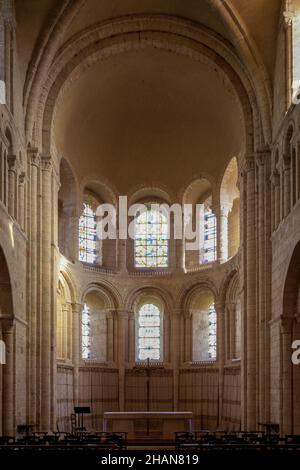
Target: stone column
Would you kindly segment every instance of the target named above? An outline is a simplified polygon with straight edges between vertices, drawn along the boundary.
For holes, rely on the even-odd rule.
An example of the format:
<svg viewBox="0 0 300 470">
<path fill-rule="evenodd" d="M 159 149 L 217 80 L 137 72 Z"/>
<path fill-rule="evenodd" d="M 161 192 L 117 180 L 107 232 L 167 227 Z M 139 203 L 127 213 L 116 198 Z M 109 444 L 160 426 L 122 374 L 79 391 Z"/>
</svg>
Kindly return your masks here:
<svg viewBox="0 0 300 470">
<path fill-rule="evenodd" d="M 281 317 L 281 323 L 282 357 L 281 375 L 282 391 L 281 389 L 282 397 L 282 406 L 281 423 L 280 430 L 281 434 L 292 434 L 293 430 L 292 429 L 292 364 L 291 359 L 292 351 L 291 347 L 292 341 L 292 331 L 293 317 Z"/>
<path fill-rule="evenodd" d="M 52 310 L 51 299 L 52 277 L 51 242 L 52 242 L 52 189 L 51 185 L 52 179 L 52 164 L 51 157 L 42 157 L 41 163 L 42 175 L 42 283 L 41 290 L 42 300 L 41 323 L 41 337 L 42 341 L 41 350 L 41 362 L 42 366 L 41 375 L 41 427 L 45 430 L 49 430 L 51 426 L 52 396 L 51 389 L 52 383 L 51 350 L 52 340 L 51 336 L 52 332 L 51 328 L 52 324 Z"/>
<path fill-rule="evenodd" d="M 110 365 L 114 362 L 114 340 L 115 342 L 114 333 L 114 315 L 115 317 L 114 311 L 111 310 L 107 312 L 107 360 Z"/>
<path fill-rule="evenodd" d="M 215 210 L 215 214 L 217 221 L 217 255 L 219 262 L 223 262 L 227 261 L 228 257 L 228 215 L 231 208 L 231 204 L 221 203 L 219 207 Z"/>
<path fill-rule="evenodd" d="M 269 175 L 271 174 L 271 154 L 268 150 L 265 161 L 265 182 L 264 186 L 265 204 L 264 233 L 265 240 L 264 267 L 265 271 L 264 278 L 264 294 L 265 298 L 264 307 L 264 331 L 265 335 L 264 344 L 264 368 L 265 372 L 264 379 L 264 399 L 265 403 L 264 410 L 265 414 L 264 418 L 265 422 L 269 422 L 271 413 L 270 398 L 270 385 L 271 379 L 270 374 L 271 358 L 270 335 L 270 327 L 269 323 L 271 319 L 271 310 L 270 308 L 272 296 L 272 246 L 271 237 L 272 233 L 271 222 L 271 214 L 268 208 L 271 206 L 271 183 Z"/>
<path fill-rule="evenodd" d="M 180 324 L 181 310 L 179 309 L 177 310 L 173 310 L 171 314 L 171 326 L 172 348 L 172 356 L 171 361 L 172 359 L 173 373 L 173 411 L 178 411 L 178 404 L 179 382 L 179 366 L 180 344 Z"/>
<path fill-rule="evenodd" d="M 119 380 L 119 410 L 124 412 L 125 408 L 125 375 L 126 353 L 126 342 L 128 327 L 128 312 L 126 311 L 118 310 L 117 314 L 118 324 L 118 358 Z"/>
<path fill-rule="evenodd" d="M 17 198 L 16 191 L 17 169 L 17 160 L 15 155 L 9 155 L 7 159 L 8 167 L 8 211 L 10 215 L 14 218 L 16 218 L 16 196 Z"/>
<path fill-rule="evenodd" d="M 219 384 L 218 393 L 219 397 L 218 400 L 219 404 L 218 415 L 218 426 L 221 426 L 222 422 L 223 408 L 223 401 L 224 379 L 224 374 L 225 352 L 225 307 L 223 302 L 218 301 L 214 303 L 217 316 L 217 360 L 219 367 Z"/>
<path fill-rule="evenodd" d="M 280 222 L 280 176 L 277 170 L 275 170 L 272 175 L 273 192 L 274 196 L 273 201 L 274 207 L 274 209 L 273 214 L 274 212 L 273 230 L 276 230 Z"/>
<path fill-rule="evenodd" d="M 129 331 L 128 338 L 129 342 L 128 345 L 129 363 L 133 365 L 135 362 L 135 315 L 133 311 L 132 311 L 130 312 L 129 313 Z"/>
<path fill-rule="evenodd" d="M 38 386 L 37 382 L 38 378 L 39 361 L 37 356 L 38 352 L 37 348 L 38 332 L 38 298 L 37 291 L 40 272 L 38 259 L 39 247 L 38 217 L 39 213 L 39 199 L 38 195 L 39 177 L 40 156 L 36 148 L 30 148 L 28 151 L 28 159 L 30 166 L 30 187 L 28 201 L 28 211 L 30 215 L 29 230 L 29 250 L 30 254 L 29 258 L 28 275 L 28 316 L 29 354 L 28 381 L 29 385 L 28 390 L 29 419 L 32 424 L 37 424 L 39 419 L 37 394 L 38 392 Z"/>
<path fill-rule="evenodd" d="M 228 359 L 231 359 L 230 360 L 235 358 L 235 322 L 236 308 L 236 304 L 233 302 L 227 302 L 226 305 L 228 309 L 228 327 L 229 331 L 228 340 Z"/>
<path fill-rule="evenodd" d="M 25 231 L 25 172 L 23 172 L 19 175 L 18 194 L 18 204 L 19 202 L 18 217 L 19 223 L 22 230 Z"/>
<path fill-rule="evenodd" d="M 164 332 L 163 335 L 164 342 L 163 351 L 163 360 L 165 363 L 170 362 L 170 339 L 171 341 L 170 335 L 171 337 L 170 328 L 171 330 L 170 321 L 170 317 L 168 314 L 164 314 L 163 327 Z"/>
<path fill-rule="evenodd" d="M 185 325 L 184 332 L 185 337 L 184 340 L 185 347 L 184 356 L 184 362 L 188 363 L 192 361 L 192 340 L 191 336 L 192 330 L 191 326 L 192 320 L 191 315 L 189 311 L 185 311 L 187 312 L 184 312 Z"/>
<path fill-rule="evenodd" d="M 291 170 L 290 172 L 291 159 L 289 155 L 284 155 L 283 159 L 284 185 L 284 192 L 283 196 L 284 200 L 284 217 L 285 217 L 289 214 L 291 207 Z"/>
<path fill-rule="evenodd" d="M 224 314 L 224 341 L 225 361 L 230 359 L 230 312 L 226 302 Z"/>
<path fill-rule="evenodd" d="M 64 359 L 68 359 L 69 355 L 68 340 L 70 332 L 69 323 L 69 315 L 70 305 L 69 303 L 65 303 L 62 307 L 62 342 L 63 340 L 62 349 L 62 355 Z"/>
<path fill-rule="evenodd" d="M 265 278 L 266 274 L 265 259 L 266 255 L 265 238 L 265 189 L 267 182 L 265 176 L 265 162 L 266 156 L 262 151 L 256 158 L 257 165 L 258 179 L 258 248 L 257 252 L 258 268 L 258 326 L 257 330 L 258 336 L 258 348 L 257 346 L 258 358 L 258 418 L 259 422 L 265 422 L 265 376 L 266 372 L 265 367 L 265 339 L 266 341 L 265 332 L 266 325 L 265 314 Z"/>
<path fill-rule="evenodd" d="M 246 280 L 246 352 L 247 356 L 246 361 L 246 411 L 247 427 L 248 431 L 257 429 L 256 422 L 256 388 L 257 384 L 256 377 L 256 233 L 255 200 L 255 171 L 253 159 L 248 159 L 245 163 L 244 172 L 246 183 L 246 225 L 245 229 L 246 233 L 246 264 L 245 268 Z"/>
<path fill-rule="evenodd" d="M 73 373 L 73 390 L 74 404 L 76 407 L 79 403 L 79 367 L 81 356 L 81 332 L 80 328 L 81 322 L 81 315 L 83 307 L 82 303 L 72 303 L 72 335 L 73 339 L 72 344 L 72 351 Z"/>
<path fill-rule="evenodd" d="M 15 355 L 14 332 L 14 325 L 11 324 L 4 326 L 2 337 L 6 347 L 6 364 L 2 366 L 3 368 L 3 435 L 10 436 L 15 436 L 15 364 Z"/>
</svg>

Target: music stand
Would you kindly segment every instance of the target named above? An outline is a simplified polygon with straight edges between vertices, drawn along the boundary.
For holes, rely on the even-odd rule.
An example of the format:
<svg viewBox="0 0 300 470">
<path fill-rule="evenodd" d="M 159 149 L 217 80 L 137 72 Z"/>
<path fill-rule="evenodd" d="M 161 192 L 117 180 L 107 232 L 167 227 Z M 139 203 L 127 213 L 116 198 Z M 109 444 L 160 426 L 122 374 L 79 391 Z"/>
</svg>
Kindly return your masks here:
<svg viewBox="0 0 300 470">
<path fill-rule="evenodd" d="M 78 415 L 78 426 L 77 430 L 82 431 L 86 430 L 85 429 L 83 425 L 83 415 L 86 414 L 90 414 L 90 407 L 84 407 L 76 406 L 78 407 L 74 407 L 74 411 L 75 415 Z"/>
</svg>

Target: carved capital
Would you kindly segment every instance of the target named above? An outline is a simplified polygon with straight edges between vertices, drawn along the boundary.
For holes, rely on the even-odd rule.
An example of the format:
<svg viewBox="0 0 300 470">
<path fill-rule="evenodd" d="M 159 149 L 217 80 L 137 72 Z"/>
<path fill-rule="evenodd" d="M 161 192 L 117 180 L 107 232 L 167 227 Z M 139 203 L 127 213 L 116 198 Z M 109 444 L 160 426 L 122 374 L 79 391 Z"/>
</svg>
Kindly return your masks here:
<svg viewBox="0 0 300 470">
<path fill-rule="evenodd" d="M 41 159 L 41 167 L 42 171 L 51 171 L 53 165 L 51 156 L 42 156 Z"/>
<path fill-rule="evenodd" d="M 129 316 L 129 312 L 126 310 L 117 310 L 117 315 L 118 319 L 123 320 L 127 320 Z"/>
<path fill-rule="evenodd" d="M 293 0 L 286 0 L 285 3 L 285 10 L 283 13 L 284 22 L 286 27 L 286 28 L 290 28 L 293 24 L 293 23 L 297 22 L 298 19 L 294 9 L 293 2 Z"/>
<path fill-rule="evenodd" d="M 172 311 L 171 309 L 170 315 L 171 313 L 170 317 L 173 318 L 178 319 L 183 315 L 183 311 L 180 309 L 173 309 Z"/>
<path fill-rule="evenodd" d="M 279 170 L 275 169 L 270 178 L 271 182 L 273 185 L 275 187 L 280 185 L 280 176 L 278 171 Z"/>
<path fill-rule="evenodd" d="M 191 312 L 192 314 L 191 310 L 184 310 L 183 313 L 183 317 L 186 319 L 190 319 L 191 317 Z"/>
<path fill-rule="evenodd" d="M 109 319 L 114 319 L 116 314 L 115 311 L 116 310 L 108 310 L 106 313 L 106 318 Z"/>
<path fill-rule="evenodd" d="M 29 160 L 31 165 L 37 167 L 39 167 L 40 163 L 40 156 L 39 152 L 37 148 L 29 148 L 27 152 L 28 154 L 28 160 Z"/>
<path fill-rule="evenodd" d="M 246 158 L 242 167 L 242 173 L 243 175 L 247 175 L 250 172 L 254 171 L 254 162 L 253 158 Z"/>
<path fill-rule="evenodd" d="M 218 315 L 223 314 L 225 310 L 225 306 L 223 301 L 217 301 L 214 303 L 215 309 Z"/>
<path fill-rule="evenodd" d="M 14 171 L 14 173 L 17 169 L 17 159 L 16 155 L 8 155 L 7 159 L 8 167 L 9 171 Z"/>
<path fill-rule="evenodd" d="M 72 309 L 72 305 L 71 302 L 65 302 L 62 306 L 62 310 L 63 312 L 67 312 L 67 313 Z"/>
<path fill-rule="evenodd" d="M 83 304 L 75 302 L 71 304 L 72 306 L 72 312 L 75 314 L 79 314 L 81 313 L 83 308 Z"/>
<path fill-rule="evenodd" d="M 255 160 L 258 166 L 259 165 L 265 165 L 267 161 L 271 154 L 269 147 L 266 145 L 260 149 L 256 151 L 255 156 Z"/>
<path fill-rule="evenodd" d="M 25 181 L 26 175 L 24 171 L 20 173 L 19 176 L 19 184 L 22 185 L 26 182 Z"/>
</svg>

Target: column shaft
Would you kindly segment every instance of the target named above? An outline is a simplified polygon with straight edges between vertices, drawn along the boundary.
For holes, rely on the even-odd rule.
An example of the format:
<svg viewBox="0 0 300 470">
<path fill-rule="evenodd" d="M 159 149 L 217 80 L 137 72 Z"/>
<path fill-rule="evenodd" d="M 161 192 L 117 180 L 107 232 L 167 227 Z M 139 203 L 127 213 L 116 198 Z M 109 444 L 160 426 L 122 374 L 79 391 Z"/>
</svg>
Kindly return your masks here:
<svg viewBox="0 0 300 470">
<path fill-rule="evenodd" d="M 72 303 L 72 334 L 73 338 L 72 345 L 72 350 L 73 374 L 73 392 L 74 404 L 76 407 L 79 403 L 79 371 L 80 357 L 81 331 L 80 333 L 81 315 L 83 305 L 78 303 Z"/>
<path fill-rule="evenodd" d="M 128 312 L 124 311 L 118 311 L 118 357 L 119 379 L 119 410 L 124 412 L 125 408 L 125 374 L 126 352 L 126 342 L 128 327 Z"/>
<path fill-rule="evenodd" d="M 220 302 L 216 302 L 215 307 L 217 315 L 217 359 L 219 367 L 219 378 L 218 383 L 219 381 L 218 393 L 219 397 L 218 398 L 219 405 L 218 406 L 218 426 L 222 426 L 223 406 L 224 379 L 225 348 L 225 306 Z"/>
<path fill-rule="evenodd" d="M 246 303 L 247 321 L 246 342 L 247 366 L 246 385 L 247 429 L 252 430 L 257 429 L 256 422 L 256 388 L 257 384 L 256 379 L 256 245 L 255 202 L 255 174 L 253 161 L 249 160 L 246 164 L 246 276 L 247 296 Z"/>
<path fill-rule="evenodd" d="M 263 155 L 260 160 L 258 158 L 258 257 L 258 317 L 258 356 L 258 392 L 259 396 L 258 409 L 258 416 L 259 422 L 265 422 L 265 402 L 264 398 L 265 392 L 265 346 L 265 278 L 266 274 L 265 265 L 265 183 L 265 163 Z"/>
<path fill-rule="evenodd" d="M 292 429 L 292 368 L 291 355 L 292 333 L 292 320 L 288 318 L 283 318 L 281 325 L 282 351 L 282 365 L 281 372 L 282 394 L 282 405 L 281 428 L 280 430 L 281 434 L 292 434 L 293 430 Z"/>
<path fill-rule="evenodd" d="M 14 357 L 14 328 L 15 327 L 11 326 L 3 331 L 3 338 L 6 348 L 6 364 L 2 366 L 3 368 L 3 434 L 7 436 L 15 436 L 15 399 L 14 382 L 15 378 Z"/>
<path fill-rule="evenodd" d="M 284 200 L 284 217 L 285 217 L 289 214 L 290 210 L 291 202 L 291 183 L 290 176 L 291 172 L 290 167 L 290 158 L 284 160 L 284 167 L 283 172 L 284 170 L 284 196 L 283 194 Z"/>
<path fill-rule="evenodd" d="M 114 362 L 114 340 L 115 342 L 114 333 L 114 312 L 111 311 L 107 313 L 107 360 L 110 364 Z"/>
<path fill-rule="evenodd" d="M 49 430 L 51 425 L 51 412 L 52 408 L 51 385 L 52 376 L 51 369 L 51 331 L 52 321 L 51 300 L 52 274 L 51 263 L 52 219 L 51 214 L 52 188 L 51 190 L 52 164 L 50 158 L 42 157 L 42 300 L 41 323 L 41 332 L 42 344 L 41 351 L 42 355 L 41 360 L 42 367 L 41 374 L 41 425 L 44 430 Z"/>
<path fill-rule="evenodd" d="M 8 211 L 10 215 L 14 218 L 16 217 L 15 209 L 16 201 L 16 158 L 14 155 L 10 155 L 7 159 L 8 165 Z"/>
<path fill-rule="evenodd" d="M 37 290 L 39 270 L 38 255 L 38 216 L 39 212 L 38 195 L 38 182 L 40 158 L 36 148 L 29 151 L 30 173 L 30 191 L 28 203 L 28 211 L 30 215 L 29 232 L 29 242 L 30 252 L 28 276 L 28 289 L 29 301 L 28 305 L 29 337 L 29 356 L 28 379 L 29 385 L 28 389 L 29 409 L 29 419 L 32 424 L 38 424 L 37 395 L 38 391 L 37 384 L 37 373 L 39 362 L 37 356 L 38 322 L 37 314 L 38 310 L 38 301 Z"/>
<path fill-rule="evenodd" d="M 173 383 L 173 411 L 178 411 L 178 404 L 179 382 L 179 366 L 180 344 L 180 324 L 181 310 L 173 310 L 171 317 L 171 325 L 172 347 Z"/>
</svg>

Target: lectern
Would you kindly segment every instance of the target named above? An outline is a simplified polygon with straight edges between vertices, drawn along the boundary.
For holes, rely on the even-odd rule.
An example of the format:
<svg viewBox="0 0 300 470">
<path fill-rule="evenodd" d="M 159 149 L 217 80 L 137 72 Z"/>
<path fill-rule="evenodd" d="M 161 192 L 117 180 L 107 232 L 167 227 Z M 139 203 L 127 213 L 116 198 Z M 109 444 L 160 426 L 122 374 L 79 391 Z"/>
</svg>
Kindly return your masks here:
<svg viewBox="0 0 300 470">
<path fill-rule="evenodd" d="M 77 418 L 77 422 L 78 426 L 76 426 L 76 430 L 79 431 L 84 431 L 85 429 L 83 425 L 83 415 L 86 414 L 90 414 L 90 407 L 81 407 L 77 406 L 79 407 L 74 407 L 74 412 Z"/>
</svg>

